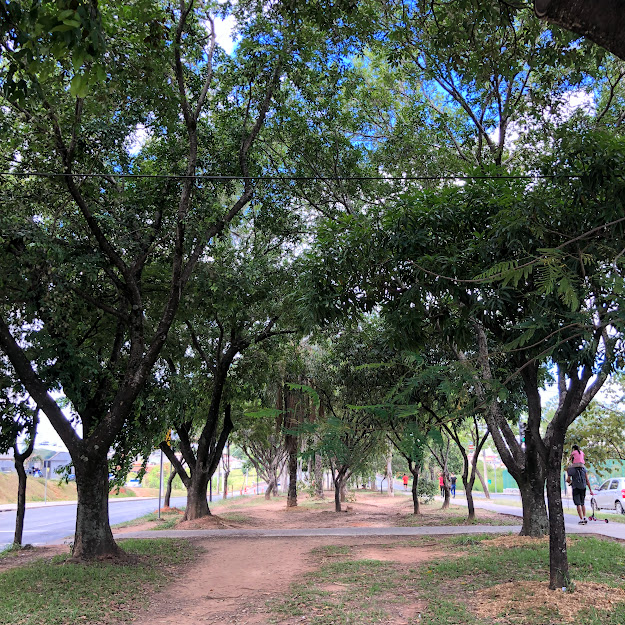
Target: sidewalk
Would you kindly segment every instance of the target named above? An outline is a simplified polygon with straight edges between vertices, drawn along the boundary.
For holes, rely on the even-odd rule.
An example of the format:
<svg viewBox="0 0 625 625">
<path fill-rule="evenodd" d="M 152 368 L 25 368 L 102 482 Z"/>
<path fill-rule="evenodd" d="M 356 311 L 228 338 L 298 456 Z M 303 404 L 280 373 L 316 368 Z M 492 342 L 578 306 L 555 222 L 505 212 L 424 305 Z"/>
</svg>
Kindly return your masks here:
<svg viewBox="0 0 625 625">
<path fill-rule="evenodd" d="M 568 513 L 565 507 L 565 528 L 567 533 L 592 534 L 625 540 L 625 523 L 597 521 L 598 522 L 589 521 L 587 525 L 579 525 L 577 514 Z M 522 518 L 523 514 L 520 507 L 498 504 L 493 501 L 486 501 L 482 499 L 476 499 L 474 503 L 475 508 L 479 508 L 510 515 L 516 516 Z M 467 505 L 466 499 L 452 499 L 449 501 L 454 505 L 466 507 Z M 437 500 L 442 501 L 441 497 L 436 497 Z"/>
</svg>

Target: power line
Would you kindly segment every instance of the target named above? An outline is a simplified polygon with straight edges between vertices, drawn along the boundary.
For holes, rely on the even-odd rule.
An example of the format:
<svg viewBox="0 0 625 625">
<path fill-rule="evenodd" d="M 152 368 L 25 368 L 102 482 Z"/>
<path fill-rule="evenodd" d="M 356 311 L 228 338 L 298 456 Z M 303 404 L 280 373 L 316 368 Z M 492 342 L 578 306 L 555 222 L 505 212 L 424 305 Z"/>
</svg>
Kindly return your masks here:
<svg viewBox="0 0 625 625">
<path fill-rule="evenodd" d="M 97 178 L 149 179 L 153 178 L 164 179 L 192 179 L 214 181 L 237 181 L 241 180 L 272 181 L 398 181 L 430 181 L 453 180 L 527 180 L 550 179 L 558 177 L 565 178 L 579 178 L 581 174 L 539 174 L 490 176 L 484 175 L 456 175 L 422 176 L 255 176 L 233 175 L 215 175 L 157 174 L 129 174 L 107 173 L 73 173 L 51 172 L 10 172 L 2 171 L 0 176 L 37 177 L 53 178 L 58 177 Z"/>
</svg>

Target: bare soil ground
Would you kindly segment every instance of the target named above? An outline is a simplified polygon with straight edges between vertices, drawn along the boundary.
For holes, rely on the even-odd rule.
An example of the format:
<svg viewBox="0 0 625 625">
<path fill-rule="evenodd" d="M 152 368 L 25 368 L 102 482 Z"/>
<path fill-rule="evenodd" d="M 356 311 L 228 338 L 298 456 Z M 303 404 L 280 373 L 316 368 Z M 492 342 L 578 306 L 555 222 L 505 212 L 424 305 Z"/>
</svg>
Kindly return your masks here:
<svg viewBox="0 0 625 625">
<path fill-rule="evenodd" d="M 315 548 L 332 546 L 352 548 L 351 558 L 383 560 L 414 566 L 445 554 L 429 547 L 404 546 L 405 540 L 395 539 L 336 537 L 329 538 L 315 537 L 278 539 L 260 538 L 212 539 L 199 541 L 205 551 L 180 581 L 174 583 L 153 601 L 148 611 L 134 621 L 132 625 L 193 625 L 197 624 L 216 625 L 267 625 L 277 619 L 280 624 L 305 623 L 307 619 L 300 616 L 281 618 L 271 612 L 270 601 L 284 594 L 292 583 L 301 581 L 302 575 L 319 567 L 321 557 L 315 552 Z M 407 617 L 412 617 L 421 604 L 416 600 L 403 604 L 392 619 L 387 621 L 388 625 L 407 624 Z M 330 583 L 321 588 L 330 594 L 343 592 L 344 588 L 339 584 Z"/>
<path fill-rule="evenodd" d="M 461 525 L 466 524 L 466 509 L 454 506 L 442 511 L 440 502 L 422 506 L 422 515 L 414 516 L 411 497 L 403 495 L 391 497 L 374 492 L 358 491 L 355 500 L 342 505 L 344 512 L 335 513 L 333 499 L 327 496 L 324 501 L 301 496 L 297 507 L 287 509 L 283 496 L 268 501 L 261 497 L 239 498 L 222 502 L 211 508 L 213 516 L 191 521 L 179 522 L 174 529 L 230 529 L 234 528 L 261 529 L 279 528 L 284 529 L 352 527 L 375 527 Z M 521 525 L 521 518 L 478 509 L 476 523 L 494 525 Z M 116 529 L 115 533 L 145 530 L 159 527 L 159 521 L 151 521 L 143 524 Z"/>
<path fill-rule="evenodd" d="M 36 560 L 50 561 L 55 555 L 66 554 L 69 552 L 69 546 L 64 545 L 52 545 L 32 547 L 28 546 L 18 551 L 11 552 L 0 559 L 0 573 L 9 569 L 26 565 Z"/>
<path fill-rule="evenodd" d="M 434 546 L 426 544 L 414 545 L 401 538 L 306 537 L 302 538 L 272 539 L 267 538 L 231 539 L 219 538 L 199 540 L 204 552 L 179 581 L 175 582 L 152 602 L 148 611 L 135 621 L 133 625 L 193 625 L 197 624 L 264 625 L 275 622 L 285 625 L 305 623 L 308 617 L 296 616 L 278 617 L 268 606 L 287 591 L 292 584 L 301 581 L 304 574 L 319 568 L 321 561 L 332 556 L 319 557 L 318 548 L 350 548 L 350 559 L 367 559 L 392 562 L 394 566 L 407 570 L 434 558 L 444 557 L 445 553 Z M 423 514 L 416 518 L 412 513 L 412 499 L 404 496 L 389 497 L 378 493 L 358 492 L 355 500 L 344 505 L 344 512 L 335 513 L 332 498 L 321 501 L 300 496 L 298 507 L 287 510 L 284 497 L 266 501 L 262 497 L 230 500 L 212 508 L 213 516 L 197 520 L 177 523 L 176 529 L 280 528 L 390 527 L 405 525 L 460 525 L 466 520 L 466 511 L 456 507 L 441 511 L 439 502 L 423 507 Z M 417 618 L 424 607 L 418 597 L 402 590 L 402 601 L 393 608 L 388 625 L 402 625 Z M 478 521 L 493 524 L 519 524 L 518 518 L 479 509 Z M 345 590 L 341 585 L 331 583 L 321 587 L 324 592 L 337 596 Z M 155 521 L 119 530 L 133 531 L 158 526 Z"/>
</svg>

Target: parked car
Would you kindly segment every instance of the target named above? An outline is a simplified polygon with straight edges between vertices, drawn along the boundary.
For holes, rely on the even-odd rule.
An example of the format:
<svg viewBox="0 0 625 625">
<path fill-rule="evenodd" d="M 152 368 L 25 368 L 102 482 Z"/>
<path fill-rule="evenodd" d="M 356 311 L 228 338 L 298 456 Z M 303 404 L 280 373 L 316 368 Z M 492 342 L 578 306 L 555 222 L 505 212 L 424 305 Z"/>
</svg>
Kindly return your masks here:
<svg viewBox="0 0 625 625">
<path fill-rule="evenodd" d="M 607 479 L 595 490 L 591 500 L 591 505 L 593 510 L 602 508 L 615 510 L 621 514 L 625 514 L 625 477 Z"/>
</svg>

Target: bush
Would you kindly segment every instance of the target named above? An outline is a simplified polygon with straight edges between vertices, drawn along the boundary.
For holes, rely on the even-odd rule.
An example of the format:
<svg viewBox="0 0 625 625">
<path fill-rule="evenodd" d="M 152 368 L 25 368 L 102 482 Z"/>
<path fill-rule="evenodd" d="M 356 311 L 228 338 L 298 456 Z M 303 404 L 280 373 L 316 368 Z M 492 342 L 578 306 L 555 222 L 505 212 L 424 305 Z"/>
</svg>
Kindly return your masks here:
<svg viewBox="0 0 625 625">
<path fill-rule="evenodd" d="M 439 492 L 439 487 L 438 483 L 429 479 L 421 477 L 418 483 L 418 496 L 420 502 L 426 504 L 430 503 Z"/>
</svg>

